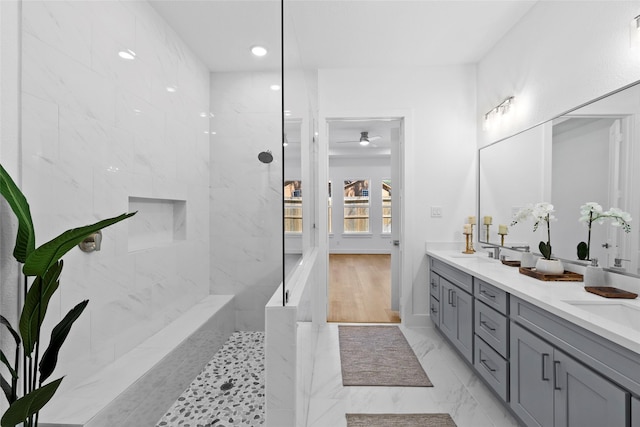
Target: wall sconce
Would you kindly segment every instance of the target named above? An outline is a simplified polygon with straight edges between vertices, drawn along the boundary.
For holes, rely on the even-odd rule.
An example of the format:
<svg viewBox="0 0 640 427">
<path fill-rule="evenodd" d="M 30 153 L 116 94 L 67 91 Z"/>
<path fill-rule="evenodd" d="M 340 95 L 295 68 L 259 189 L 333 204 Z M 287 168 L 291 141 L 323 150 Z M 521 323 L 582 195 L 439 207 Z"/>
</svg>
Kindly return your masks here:
<svg viewBox="0 0 640 427">
<path fill-rule="evenodd" d="M 500 104 L 489 111 L 484 115 L 484 129 L 488 130 L 497 126 L 501 122 L 503 117 L 513 108 L 514 102 L 514 96 L 512 96 L 507 98 Z"/>
</svg>

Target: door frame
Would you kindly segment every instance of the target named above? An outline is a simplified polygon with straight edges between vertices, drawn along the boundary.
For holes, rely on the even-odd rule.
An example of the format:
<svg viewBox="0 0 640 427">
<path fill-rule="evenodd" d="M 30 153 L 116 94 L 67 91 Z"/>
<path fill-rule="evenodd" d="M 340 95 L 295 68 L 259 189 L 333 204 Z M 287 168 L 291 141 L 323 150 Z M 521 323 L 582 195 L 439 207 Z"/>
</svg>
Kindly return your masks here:
<svg viewBox="0 0 640 427">
<path fill-rule="evenodd" d="M 329 236 L 328 226 L 327 190 L 329 167 L 328 144 L 328 127 L 330 121 L 341 119 L 363 119 L 390 118 L 402 120 L 402 136 L 399 150 L 401 187 L 397 190 L 401 201 L 400 236 L 400 251 L 403 255 L 400 261 L 400 272 L 399 295 L 401 324 L 414 325 L 420 324 L 419 320 L 413 319 L 412 294 L 413 283 L 411 257 L 407 255 L 419 245 L 415 236 L 412 218 L 408 213 L 414 211 L 412 198 L 405 195 L 413 194 L 413 184 L 407 177 L 413 176 L 413 118 L 413 109 L 380 109 L 378 110 L 357 110 L 320 112 L 319 117 L 318 160 L 317 204 L 317 218 L 315 223 L 318 233 L 319 265 L 312 305 L 312 314 L 313 322 L 318 325 L 326 324 L 328 301 Z"/>
</svg>

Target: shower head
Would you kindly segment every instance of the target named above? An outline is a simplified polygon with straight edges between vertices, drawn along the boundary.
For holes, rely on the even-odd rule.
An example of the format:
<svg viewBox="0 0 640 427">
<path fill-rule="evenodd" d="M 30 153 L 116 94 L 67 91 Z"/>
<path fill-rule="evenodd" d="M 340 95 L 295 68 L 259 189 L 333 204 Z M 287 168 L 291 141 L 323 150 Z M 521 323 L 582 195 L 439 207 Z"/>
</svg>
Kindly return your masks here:
<svg viewBox="0 0 640 427">
<path fill-rule="evenodd" d="M 262 163 L 268 164 L 272 162 L 273 160 L 273 156 L 270 150 L 266 150 L 259 153 L 258 158 Z"/>
</svg>

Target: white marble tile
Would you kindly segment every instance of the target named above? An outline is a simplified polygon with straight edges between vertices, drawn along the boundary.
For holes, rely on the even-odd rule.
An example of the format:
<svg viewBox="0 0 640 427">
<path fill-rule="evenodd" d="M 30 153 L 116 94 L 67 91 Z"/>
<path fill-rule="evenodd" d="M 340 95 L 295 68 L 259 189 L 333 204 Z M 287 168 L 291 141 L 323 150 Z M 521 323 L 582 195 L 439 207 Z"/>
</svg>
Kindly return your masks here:
<svg viewBox="0 0 640 427">
<path fill-rule="evenodd" d="M 85 65 L 64 54 L 26 32 L 23 38 L 23 91 L 33 95 L 110 124 L 114 123 L 115 99 L 114 93 L 115 83 L 106 79 Z"/>
<path fill-rule="evenodd" d="M 401 387 L 342 387 L 337 324 L 329 324 L 319 330 L 307 423 L 307 427 L 334 426 L 346 426 L 345 414 L 349 412 L 376 413 L 416 413 L 445 412 L 450 414 L 459 427 L 474 427 L 513 426 L 518 425 L 505 408 L 500 406 L 486 386 L 472 374 L 469 368 L 433 328 L 401 328 L 432 382 L 435 386 L 423 388 Z"/>
<path fill-rule="evenodd" d="M 91 26 L 87 19 L 87 9 L 83 2 L 65 1 L 29 1 L 22 5 L 24 31 L 36 37 L 43 42 L 48 44 L 50 49 L 57 49 L 88 67 L 91 65 Z"/>
</svg>

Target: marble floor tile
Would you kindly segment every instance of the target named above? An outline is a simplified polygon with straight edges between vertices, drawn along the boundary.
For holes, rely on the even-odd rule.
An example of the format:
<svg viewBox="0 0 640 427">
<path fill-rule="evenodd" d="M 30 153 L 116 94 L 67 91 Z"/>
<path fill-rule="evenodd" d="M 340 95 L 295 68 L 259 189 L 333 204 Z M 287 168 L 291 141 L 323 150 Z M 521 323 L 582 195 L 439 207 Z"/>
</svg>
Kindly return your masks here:
<svg viewBox="0 0 640 427">
<path fill-rule="evenodd" d="M 338 335 L 338 324 L 329 324 L 319 330 L 316 358 L 312 379 L 311 392 L 307 423 L 307 427 L 346 427 L 345 413 L 414 413 L 445 412 L 450 414 L 459 427 L 514 427 L 518 425 L 516 421 L 435 329 L 431 328 L 408 328 L 400 326 L 434 386 L 421 388 L 407 387 L 342 387 Z"/>
</svg>

